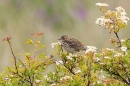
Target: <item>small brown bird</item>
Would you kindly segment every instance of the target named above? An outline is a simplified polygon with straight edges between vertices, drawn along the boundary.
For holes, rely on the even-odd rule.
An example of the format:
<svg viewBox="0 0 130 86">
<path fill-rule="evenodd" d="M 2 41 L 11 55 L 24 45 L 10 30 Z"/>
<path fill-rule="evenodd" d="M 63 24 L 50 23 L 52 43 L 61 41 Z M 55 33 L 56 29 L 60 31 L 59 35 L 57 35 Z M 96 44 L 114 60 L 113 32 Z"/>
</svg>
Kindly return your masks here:
<svg viewBox="0 0 130 86">
<path fill-rule="evenodd" d="M 88 48 L 87 47 L 81 43 L 81 42 L 74 38 L 72 38 L 67 35 L 63 35 L 63 37 L 62 35 L 60 39 L 57 40 L 61 40 L 61 45 L 63 49 L 70 53 L 75 53 L 81 51 L 81 50 L 84 51 Z"/>
</svg>

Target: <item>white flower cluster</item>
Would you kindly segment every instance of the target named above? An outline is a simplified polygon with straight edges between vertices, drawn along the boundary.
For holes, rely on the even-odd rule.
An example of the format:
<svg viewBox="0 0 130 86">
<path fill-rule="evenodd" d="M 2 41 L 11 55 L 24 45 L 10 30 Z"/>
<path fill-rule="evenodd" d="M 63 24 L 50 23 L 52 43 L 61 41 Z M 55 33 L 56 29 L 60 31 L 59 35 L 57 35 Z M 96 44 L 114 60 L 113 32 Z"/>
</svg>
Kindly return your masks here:
<svg viewBox="0 0 130 86">
<path fill-rule="evenodd" d="M 70 54 L 67 56 L 66 55 L 67 59 L 72 60 L 74 58 L 72 57 L 77 57 L 79 55 L 77 54 L 68 53 Z"/>
<path fill-rule="evenodd" d="M 126 41 L 123 39 L 121 39 L 121 43 L 124 43 Z"/>
<path fill-rule="evenodd" d="M 100 17 L 102 18 L 97 18 L 96 22 L 95 23 L 100 25 L 101 26 L 105 26 L 106 24 L 106 22 L 111 22 L 111 20 L 109 19 L 107 19 L 103 16 Z"/>
<path fill-rule="evenodd" d="M 43 80 L 36 80 L 36 83 L 39 83 Z"/>
<path fill-rule="evenodd" d="M 81 70 L 74 70 L 75 74 L 81 73 Z"/>
<path fill-rule="evenodd" d="M 61 77 L 60 80 L 61 81 L 67 80 L 70 79 L 72 80 L 72 77 L 68 76 L 63 76 L 65 77 Z"/>
<path fill-rule="evenodd" d="M 96 3 L 96 5 L 101 6 L 109 6 L 105 3 Z"/>
<path fill-rule="evenodd" d="M 56 65 L 64 64 L 63 63 L 63 61 L 59 60 L 60 61 L 56 61 Z"/>
<path fill-rule="evenodd" d="M 48 82 L 50 80 L 48 76 L 46 74 L 44 77 Z"/>
<path fill-rule="evenodd" d="M 92 52 L 96 52 L 97 48 L 94 46 L 86 46 L 87 48 L 86 53 Z"/>
<path fill-rule="evenodd" d="M 57 43 L 53 43 L 51 44 L 52 48 L 54 48 L 61 45 L 61 42 L 58 41 Z"/>
<path fill-rule="evenodd" d="M 127 47 L 123 46 L 122 45 L 121 50 L 125 52 L 127 49 Z"/>
<path fill-rule="evenodd" d="M 7 75 L 5 79 L 6 80 L 11 81 L 11 80 Z"/>
<path fill-rule="evenodd" d="M 102 11 L 104 15 L 105 16 L 101 16 L 99 19 L 98 17 L 95 23 L 100 25 L 101 26 L 105 26 L 105 28 L 109 29 L 110 32 L 115 31 L 119 31 L 119 29 L 124 28 L 125 28 L 129 19 L 126 15 L 127 15 L 124 9 L 125 8 L 123 8 L 120 6 L 116 8 L 115 7 L 116 11 L 107 10 L 105 14 L 103 9 L 103 11 Z M 109 6 L 107 4 L 103 3 L 98 3 L 95 5 L 101 6 L 100 10 L 101 8 L 104 9 L 103 6 Z"/>
<path fill-rule="evenodd" d="M 53 83 L 49 86 L 57 86 L 55 85 L 57 84 Z"/>
<path fill-rule="evenodd" d="M 121 53 L 118 53 L 113 56 L 115 57 L 120 57 L 125 56 Z"/>
<path fill-rule="evenodd" d="M 69 55 L 65 57 L 67 57 L 67 59 L 72 60 L 73 54 L 69 53 Z"/>
<path fill-rule="evenodd" d="M 106 48 L 107 52 L 108 51 L 114 52 L 114 49 Z"/>
<path fill-rule="evenodd" d="M 108 56 L 103 57 L 106 59 L 107 59 L 111 58 Z"/>
<path fill-rule="evenodd" d="M 126 15 L 127 15 L 127 14 L 124 9 L 125 8 L 123 8 L 120 6 L 116 8 L 117 11 L 115 13 L 117 17 L 117 19 L 123 20 L 121 21 L 126 24 L 127 24 L 127 23 L 129 19 Z"/>
<path fill-rule="evenodd" d="M 115 8 L 117 11 L 125 12 L 125 9 L 120 6 Z"/>
<path fill-rule="evenodd" d="M 101 60 L 97 57 L 98 58 L 94 58 L 95 61 L 98 62 Z"/>
</svg>

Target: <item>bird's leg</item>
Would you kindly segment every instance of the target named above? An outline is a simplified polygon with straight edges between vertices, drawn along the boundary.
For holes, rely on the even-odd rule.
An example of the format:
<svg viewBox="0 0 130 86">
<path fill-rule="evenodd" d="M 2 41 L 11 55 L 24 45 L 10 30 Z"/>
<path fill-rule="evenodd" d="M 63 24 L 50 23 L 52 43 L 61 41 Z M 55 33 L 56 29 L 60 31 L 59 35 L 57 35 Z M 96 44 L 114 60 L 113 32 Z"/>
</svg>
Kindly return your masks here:
<svg viewBox="0 0 130 86">
<path fill-rule="evenodd" d="M 61 50 L 63 53 L 63 49 L 61 44 Z"/>
</svg>

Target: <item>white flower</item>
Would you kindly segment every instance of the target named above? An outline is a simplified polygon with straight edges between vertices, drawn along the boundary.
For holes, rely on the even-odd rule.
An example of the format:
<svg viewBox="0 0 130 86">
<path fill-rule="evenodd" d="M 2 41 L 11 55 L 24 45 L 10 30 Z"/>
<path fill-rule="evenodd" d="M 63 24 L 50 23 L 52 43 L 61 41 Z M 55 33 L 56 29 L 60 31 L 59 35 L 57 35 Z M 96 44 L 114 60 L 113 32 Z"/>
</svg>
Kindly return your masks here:
<svg viewBox="0 0 130 86">
<path fill-rule="evenodd" d="M 80 73 L 82 71 L 80 70 L 74 70 L 75 74 Z"/>
<path fill-rule="evenodd" d="M 97 18 L 96 22 L 94 23 L 99 24 L 102 22 L 104 18 Z"/>
<path fill-rule="evenodd" d="M 105 78 L 105 76 L 101 76 L 101 78 Z"/>
<path fill-rule="evenodd" d="M 49 86 L 57 86 L 55 85 L 57 84 L 53 83 Z"/>
<path fill-rule="evenodd" d="M 98 84 L 102 83 L 100 82 L 102 81 L 97 81 Z"/>
<path fill-rule="evenodd" d="M 121 16 L 123 16 L 127 15 L 126 12 L 121 12 Z"/>
<path fill-rule="evenodd" d="M 129 20 L 129 18 L 125 16 L 122 16 L 121 19 L 124 20 Z"/>
<path fill-rule="evenodd" d="M 120 6 L 115 8 L 117 11 L 125 12 L 125 9 Z"/>
<path fill-rule="evenodd" d="M 9 78 L 4 78 L 7 80 L 11 81 L 11 79 Z"/>
<path fill-rule="evenodd" d="M 86 53 L 92 52 L 96 52 L 97 48 L 94 46 L 86 46 L 87 48 Z"/>
<path fill-rule="evenodd" d="M 59 60 L 60 61 L 56 61 L 56 65 L 64 64 L 63 63 L 63 61 Z"/>
<path fill-rule="evenodd" d="M 116 10 L 117 10 L 116 13 L 117 19 L 119 19 L 123 22 L 120 23 L 128 24 L 127 23 L 129 19 L 126 15 L 127 15 L 125 11 L 125 9 L 120 6 L 121 7 L 117 7 Z"/>
<path fill-rule="evenodd" d="M 42 81 L 40 80 L 36 80 L 36 83 L 40 83 Z"/>
<path fill-rule="evenodd" d="M 127 49 L 127 47 L 123 46 L 122 45 L 121 50 L 125 52 Z"/>
<path fill-rule="evenodd" d="M 10 77 L 9 79 L 8 77 L 7 75 L 5 79 L 9 81 L 11 81 Z"/>
<path fill-rule="evenodd" d="M 106 63 L 101 63 L 99 64 L 104 65 Z"/>
<path fill-rule="evenodd" d="M 70 79 L 72 80 L 72 77 L 68 76 L 63 76 L 65 77 L 61 77 L 60 80 L 61 81 L 67 80 Z"/>
<path fill-rule="evenodd" d="M 48 82 L 49 78 L 46 74 L 44 77 Z"/>
<path fill-rule="evenodd" d="M 106 50 L 114 52 L 114 49 L 106 48 Z"/>
<path fill-rule="evenodd" d="M 128 17 L 124 16 L 120 16 L 116 19 L 118 19 L 122 20 L 123 23 L 127 24 L 127 23 L 129 19 Z"/>
<path fill-rule="evenodd" d="M 96 3 L 96 5 L 101 6 L 109 6 L 105 3 Z"/>
<path fill-rule="evenodd" d="M 101 73 L 103 73 L 103 70 L 100 70 Z"/>
<path fill-rule="evenodd" d="M 127 25 L 127 22 L 129 21 L 125 20 L 122 20 L 123 23 Z"/>
<path fill-rule="evenodd" d="M 11 74 L 10 76 L 13 77 L 15 76 Z"/>
<path fill-rule="evenodd" d="M 19 65 L 20 69 L 22 66 L 23 65 Z"/>
<path fill-rule="evenodd" d="M 73 55 L 70 53 L 69 52 L 69 56 L 65 56 L 69 59 L 72 60 Z"/>
<path fill-rule="evenodd" d="M 100 61 L 100 59 L 98 58 L 93 58 L 97 61 L 96 62 Z"/>
<path fill-rule="evenodd" d="M 107 24 L 105 23 L 112 22 L 110 19 L 107 19 L 103 16 L 100 17 L 102 18 L 97 18 L 96 22 L 95 23 L 100 25 L 101 26 L 105 26 Z"/>
<path fill-rule="evenodd" d="M 109 59 L 111 57 L 106 56 L 103 58 Z"/>
<path fill-rule="evenodd" d="M 54 48 L 62 44 L 61 43 L 61 42 L 58 41 L 57 43 L 53 43 L 51 44 L 52 48 Z"/>
<path fill-rule="evenodd" d="M 121 53 L 119 53 L 115 55 L 113 56 L 116 57 L 125 56 Z"/>
<path fill-rule="evenodd" d="M 123 39 L 121 39 L 121 42 L 124 43 L 126 41 Z"/>
</svg>

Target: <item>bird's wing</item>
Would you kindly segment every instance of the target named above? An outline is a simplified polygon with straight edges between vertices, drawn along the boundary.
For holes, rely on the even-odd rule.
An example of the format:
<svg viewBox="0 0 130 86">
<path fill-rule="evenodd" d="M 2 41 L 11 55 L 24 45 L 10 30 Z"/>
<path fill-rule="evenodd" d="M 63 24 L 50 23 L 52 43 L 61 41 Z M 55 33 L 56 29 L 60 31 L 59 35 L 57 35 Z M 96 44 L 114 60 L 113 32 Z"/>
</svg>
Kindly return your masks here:
<svg viewBox="0 0 130 86">
<path fill-rule="evenodd" d="M 83 48 L 84 45 L 79 41 L 76 39 L 73 38 L 70 40 L 66 42 L 68 43 L 70 47 L 74 48 L 74 49 L 79 51 L 79 49 Z"/>
</svg>

